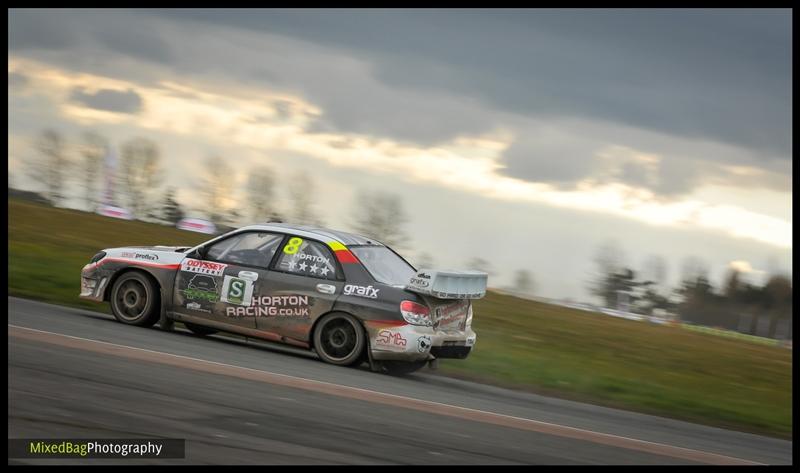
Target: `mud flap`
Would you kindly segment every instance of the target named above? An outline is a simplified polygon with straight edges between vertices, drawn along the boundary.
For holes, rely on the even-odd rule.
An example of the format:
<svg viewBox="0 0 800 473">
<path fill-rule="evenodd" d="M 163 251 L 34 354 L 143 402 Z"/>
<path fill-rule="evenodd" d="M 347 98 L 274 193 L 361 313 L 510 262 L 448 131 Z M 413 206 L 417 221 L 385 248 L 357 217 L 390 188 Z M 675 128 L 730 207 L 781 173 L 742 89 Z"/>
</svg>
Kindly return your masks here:
<svg viewBox="0 0 800 473">
<path fill-rule="evenodd" d="M 368 332 L 365 329 L 364 331 L 366 339 L 366 347 L 370 369 L 373 372 L 382 372 L 382 367 L 381 363 L 373 359 L 371 351 L 371 344 Z"/>
<path fill-rule="evenodd" d="M 167 317 L 166 310 L 166 304 L 163 303 L 164 299 L 163 298 L 164 296 L 162 291 L 161 298 L 161 305 L 160 312 L 159 325 L 160 329 L 165 331 L 172 332 L 174 331 L 174 320 Z"/>
</svg>

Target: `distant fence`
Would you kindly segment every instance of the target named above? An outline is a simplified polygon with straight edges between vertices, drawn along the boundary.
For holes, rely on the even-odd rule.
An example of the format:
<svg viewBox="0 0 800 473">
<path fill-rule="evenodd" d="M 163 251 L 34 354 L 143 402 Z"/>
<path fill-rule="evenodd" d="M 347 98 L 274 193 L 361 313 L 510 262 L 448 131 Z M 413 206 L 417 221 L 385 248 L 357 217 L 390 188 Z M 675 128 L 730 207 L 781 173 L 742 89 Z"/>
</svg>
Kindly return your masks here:
<svg viewBox="0 0 800 473">
<path fill-rule="evenodd" d="M 770 338 L 760 337 L 729 330 L 720 329 L 704 326 L 688 324 L 682 323 L 681 327 L 691 331 L 710 334 L 740 340 L 771 346 L 776 346 L 783 345 L 780 340 Z M 791 344 L 787 347 L 791 349 Z"/>
<path fill-rule="evenodd" d="M 565 302 L 546 298 L 524 295 L 508 290 L 500 290 L 492 288 L 492 291 L 502 294 L 559 306 L 636 321 L 646 321 L 652 323 L 678 326 L 691 331 L 734 339 L 769 346 L 779 346 L 792 349 L 792 340 L 782 340 L 746 334 L 730 330 L 721 329 L 698 325 L 683 323 L 660 317 L 644 315 L 607 308 L 602 308 L 586 304 Z"/>
</svg>

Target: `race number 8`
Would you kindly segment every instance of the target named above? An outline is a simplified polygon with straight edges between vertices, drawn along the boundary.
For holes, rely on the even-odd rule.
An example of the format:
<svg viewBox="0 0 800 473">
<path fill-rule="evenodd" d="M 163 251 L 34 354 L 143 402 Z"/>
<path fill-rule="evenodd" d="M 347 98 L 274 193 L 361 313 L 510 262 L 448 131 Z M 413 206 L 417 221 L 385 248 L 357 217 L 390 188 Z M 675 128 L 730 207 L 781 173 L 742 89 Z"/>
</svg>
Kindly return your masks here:
<svg viewBox="0 0 800 473">
<path fill-rule="evenodd" d="M 290 239 L 286 246 L 284 248 L 284 253 L 292 255 L 298 252 L 300 246 L 303 242 L 303 239 L 296 237 Z"/>
</svg>

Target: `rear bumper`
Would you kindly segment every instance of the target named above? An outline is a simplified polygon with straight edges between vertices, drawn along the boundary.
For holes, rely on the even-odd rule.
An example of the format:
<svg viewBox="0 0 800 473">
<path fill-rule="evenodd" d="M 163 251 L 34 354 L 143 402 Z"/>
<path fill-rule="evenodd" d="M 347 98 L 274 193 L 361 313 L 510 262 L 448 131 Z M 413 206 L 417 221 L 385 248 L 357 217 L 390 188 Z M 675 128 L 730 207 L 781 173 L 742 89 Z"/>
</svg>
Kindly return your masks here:
<svg viewBox="0 0 800 473">
<path fill-rule="evenodd" d="M 468 356 L 475 344 L 477 336 L 470 326 L 463 331 L 447 331 L 435 330 L 431 327 L 418 326 L 402 323 L 391 324 L 365 321 L 369 339 L 369 348 L 373 359 L 380 360 L 415 361 L 448 358 L 464 359 Z"/>
</svg>

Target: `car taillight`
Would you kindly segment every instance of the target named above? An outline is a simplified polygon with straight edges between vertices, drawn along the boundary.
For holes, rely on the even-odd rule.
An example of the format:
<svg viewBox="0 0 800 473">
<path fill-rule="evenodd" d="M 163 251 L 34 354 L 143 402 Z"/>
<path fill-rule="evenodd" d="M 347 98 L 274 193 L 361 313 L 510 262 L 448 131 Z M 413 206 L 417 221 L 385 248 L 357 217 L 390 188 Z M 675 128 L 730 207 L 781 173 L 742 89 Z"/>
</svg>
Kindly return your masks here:
<svg viewBox="0 0 800 473">
<path fill-rule="evenodd" d="M 400 306 L 400 310 L 403 317 L 408 323 L 415 325 L 431 326 L 433 324 L 430 315 L 430 308 L 415 302 L 406 300 L 401 302 Z"/>
</svg>

